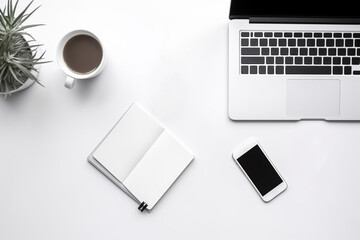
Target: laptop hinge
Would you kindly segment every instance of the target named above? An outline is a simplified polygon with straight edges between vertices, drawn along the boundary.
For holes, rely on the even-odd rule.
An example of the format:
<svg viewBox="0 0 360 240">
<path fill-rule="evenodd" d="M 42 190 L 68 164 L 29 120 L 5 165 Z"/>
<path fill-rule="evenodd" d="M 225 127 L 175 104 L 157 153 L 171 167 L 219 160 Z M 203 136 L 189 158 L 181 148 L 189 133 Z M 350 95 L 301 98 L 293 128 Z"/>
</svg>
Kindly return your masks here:
<svg viewBox="0 0 360 240">
<path fill-rule="evenodd" d="M 308 17 L 304 18 L 300 17 L 301 18 L 273 17 L 250 17 L 249 20 L 250 23 L 270 23 L 301 24 L 360 24 L 360 18 L 314 18 Z"/>
</svg>

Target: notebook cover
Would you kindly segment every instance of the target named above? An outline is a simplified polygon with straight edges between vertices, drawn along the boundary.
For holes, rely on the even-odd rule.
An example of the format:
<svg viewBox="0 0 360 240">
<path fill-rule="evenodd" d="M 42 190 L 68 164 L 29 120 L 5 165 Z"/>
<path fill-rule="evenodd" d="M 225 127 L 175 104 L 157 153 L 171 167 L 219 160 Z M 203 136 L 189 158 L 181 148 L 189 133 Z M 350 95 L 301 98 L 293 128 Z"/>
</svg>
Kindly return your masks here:
<svg viewBox="0 0 360 240">
<path fill-rule="evenodd" d="M 151 210 L 166 192 L 194 158 L 193 154 L 189 151 L 177 140 L 171 134 L 166 131 L 165 130 L 135 167 L 123 183 L 126 188 L 139 199 L 140 203 L 144 201 L 147 205 L 147 209 Z"/>
<path fill-rule="evenodd" d="M 155 119 L 143 110 L 140 106 L 133 104 L 126 112 L 90 155 L 87 160 L 115 184 L 132 198 L 139 203 L 145 202 L 148 210 L 151 210 L 163 195 L 193 159 L 195 157 L 188 150 Z"/>
<path fill-rule="evenodd" d="M 159 123 L 150 116 L 141 108 L 137 105 L 133 104 L 116 124 L 110 132 L 94 152 L 93 156 L 97 160 L 122 183 L 132 170 L 164 130 Z"/>
</svg>

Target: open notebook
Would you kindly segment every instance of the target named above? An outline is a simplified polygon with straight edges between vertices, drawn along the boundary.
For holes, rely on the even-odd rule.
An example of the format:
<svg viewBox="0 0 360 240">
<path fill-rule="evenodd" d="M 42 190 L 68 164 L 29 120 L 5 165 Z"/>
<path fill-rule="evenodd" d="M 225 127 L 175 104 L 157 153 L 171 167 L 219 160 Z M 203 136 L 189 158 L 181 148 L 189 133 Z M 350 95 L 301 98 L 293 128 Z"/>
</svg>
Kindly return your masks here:
<svg viewBox="0 0 360 240">
<path fill-rule="evenodd" d="M 102 141 L 90 155 L 88 161 L 131 197 L 140 204 L 139 210 L 143 211 L 145 209 L 151 210 L 154 206 L 164 194 L 193 159 L 194 155 L 185 147 L 156 120 L 147 113 L 137 104 L 133 104 L 126 112 Z"/>
</svg>

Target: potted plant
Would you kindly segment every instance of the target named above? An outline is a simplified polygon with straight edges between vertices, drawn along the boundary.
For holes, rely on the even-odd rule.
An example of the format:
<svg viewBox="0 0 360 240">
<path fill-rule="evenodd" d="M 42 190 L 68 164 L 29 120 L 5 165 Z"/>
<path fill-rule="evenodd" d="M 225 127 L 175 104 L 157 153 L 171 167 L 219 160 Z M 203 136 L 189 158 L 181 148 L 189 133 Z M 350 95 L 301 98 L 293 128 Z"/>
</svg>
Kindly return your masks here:
<svg viewBox="0 0 360 240">
<path fill-rule="evenodd" d="M 17 16 L 16 12 L 18 4 L 18 0 L 13 4 L 12 0 L 8 0 L 7 4 L 2 11 L 0 7 L 0 94 L 8 95 L 25 89 L 29 87 L 36 82 L 42 85 L 38 80 L 39 64 L 45 63 L 47 62 L 42 61 L 44 54 L 40 50 L 40 44 L 36 43 L 35 39 L 28 33 L 24 30 L 42 25 L 43 24 L 37 24 L 25 25 L 25 23 L 29 18 L 39 7 L 28 13 L 29 8 L 33 2 L 32 0 Z"/>
</svg>

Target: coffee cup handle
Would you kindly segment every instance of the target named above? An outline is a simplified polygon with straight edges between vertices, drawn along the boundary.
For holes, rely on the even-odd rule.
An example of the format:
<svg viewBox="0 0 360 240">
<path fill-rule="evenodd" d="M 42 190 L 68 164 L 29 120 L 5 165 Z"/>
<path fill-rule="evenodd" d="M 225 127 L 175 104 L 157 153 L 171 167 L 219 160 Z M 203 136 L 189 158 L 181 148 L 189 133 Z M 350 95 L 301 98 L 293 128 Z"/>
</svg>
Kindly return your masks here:
<svg viewBox="0 0 360 240">
<path fill-rule="evenodd" d="M 65 87 L 69 89 L 73 88 L 76 79 L 69 76 L 67 76 L 65 82 Z"/>
</svg>

